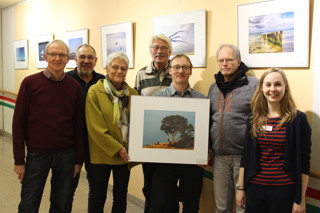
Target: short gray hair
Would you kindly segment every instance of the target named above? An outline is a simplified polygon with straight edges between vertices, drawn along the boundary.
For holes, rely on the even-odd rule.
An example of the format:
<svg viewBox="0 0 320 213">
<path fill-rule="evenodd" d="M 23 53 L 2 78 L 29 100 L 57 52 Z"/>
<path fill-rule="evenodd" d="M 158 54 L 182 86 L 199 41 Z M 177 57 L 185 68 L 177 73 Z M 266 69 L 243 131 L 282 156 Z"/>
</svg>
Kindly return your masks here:
<svg viewBox="0 0 320 213">
<path fill-rule="evenodd" d="M 66 45 L 64 41 L 60 40 L 56 39 L 58 40 L 54 40 L 48 43 L 45 48 L 45 53 L 47 54 L 48 53 L 48 49 L 52 44 L 57 43 L 65 46 L 67 50 L 67 54 L 69 57 L 70 53 L 70 50 L 68 46 Z"/>
<path fill-rule="evenodd" d="M 92 49 L 94 53 L 94 57 L 96 57 L 96 51 L 95 50 L 91 45 L 87 44 L 83 44 L 79 46 L 76 51 L 76 55 L 78 58 L 79 52 L 79 50 L 83 47 L 91 48 Z"/>
<path fill-rule="evenodd" d="M 127 63 L 127 69 L 129 66 L 129 60 L 127 55 L 123 52 L 113 52 L 115 53 L 110 53 L 112 54 L 108 55 L 106 63 L 106 67 L 110 68 L 110 66 L 115 59 L 121 59 L 121 60 L 125 61 L 126 65 Z"/>
<path fill-rule="evenodd" d="M 171 40 L 164 34 L 156 34 L 158 35 L 153 35 L 151 39 L 150 38 L 150 43 L 149 48 L 151 49 L 153 46 L 154 41 L 157 40 L 161 40 L 165 41 L 168 45 L 170 52 L 172 52 L 172 47 Z"/>
<path fill-rule="evenodd" d="M 221 44 L 217 50 L 216 55 L 217 59 L 219 54 L 219 53 L 222 48 L 226 47 L 232 49 L 234 54 L 234 58 L 237 59 L 241 60 L 241 56 L 240 51 L 238 47 L 232 44 Z"/>
</svg>

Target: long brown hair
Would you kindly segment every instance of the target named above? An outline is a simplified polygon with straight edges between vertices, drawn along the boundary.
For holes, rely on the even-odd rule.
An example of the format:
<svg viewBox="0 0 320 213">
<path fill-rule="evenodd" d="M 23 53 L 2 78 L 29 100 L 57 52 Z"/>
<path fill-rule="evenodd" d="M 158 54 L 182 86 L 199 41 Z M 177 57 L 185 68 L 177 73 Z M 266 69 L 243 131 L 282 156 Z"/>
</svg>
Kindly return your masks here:
<svg viewBox="0 0 320 213">
<path fill-rule="evenodd" d="M 285 92 L 284 96 L 281 101 L 280 105 L 281 115 L 282 118 L 278 126 L 279 127 L 288 122 L 293 120 L 295 118 L 297 110 L 296 106 L 292 97 L 290 89 L 287 78 L 285 74 L 281 69 L 277 68 L 271 68 L 264 72 L 260 79 L 259 83 L 253 96 L 250 103 L 251 105 L 251 109 L 253 114 L 251 118 L 251 122 L 252 126 L 251 133 L 252 136 L 257 137 L 257 134 L 262 131 L 263 132 L 265 131 L 263 127 L 267 124 L 268 114 L 269 113 L 267 101 L 262 91 L 262 88 L 265 77 L 269 74 L 275 72 L 280 74 L 283 78 L 285 85 Z"/>
</svg>

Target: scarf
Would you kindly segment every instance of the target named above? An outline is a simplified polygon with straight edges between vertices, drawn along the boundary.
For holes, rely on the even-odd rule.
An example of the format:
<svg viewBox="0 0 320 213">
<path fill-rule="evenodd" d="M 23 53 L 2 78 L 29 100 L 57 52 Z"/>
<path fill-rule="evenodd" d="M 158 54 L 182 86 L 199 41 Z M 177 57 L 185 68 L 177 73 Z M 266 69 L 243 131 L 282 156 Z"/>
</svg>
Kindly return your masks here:
<svg viewBox="0 0 320 213">
<path fill-rule="evenodd" d="M 249 83 L 246 75 L 245 74 L 249 69 L 242 61 L 237 71 L 235 71 L 235 77 L 231 80 L 226 82 L 224 81 L 224 77 L 221 73 L 220 71 L 214 76 L 216 80 L 216 83 L 218 87 L 223 94 L 224 96 L 233 90 L 237 88 L 248 84 Z"/>
<path fill-rule="evenodd" d="M 108 76 L 109 75 L 106 75 L 106 79 L 104 79 L 103 84 L 104 82 L 104 87 L 107 93 L 109 98 L 112 102 L 113 106 L 113 124 L 117 125 L 120 128 L 122 136 L 124 142 L 128 142 L 128 134 L 129 128 L 128 115 L 128 111 L 126 106 L 128 105 L 129 98 L 130 92 L 129 94 L 128 84 L 124 81 L 120 89 L 121 90 L 116 90 L 116 89 L 112 84 Z"/>
</svg>

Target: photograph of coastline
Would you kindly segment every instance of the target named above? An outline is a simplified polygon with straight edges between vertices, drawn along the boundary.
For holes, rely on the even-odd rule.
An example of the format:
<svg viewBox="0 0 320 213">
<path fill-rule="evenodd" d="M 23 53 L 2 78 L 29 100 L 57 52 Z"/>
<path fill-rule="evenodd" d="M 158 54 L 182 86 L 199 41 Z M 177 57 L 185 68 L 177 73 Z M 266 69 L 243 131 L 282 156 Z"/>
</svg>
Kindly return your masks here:
<svg viewBox="0 0 320 213">
<path fill-rule="evenodd" d="M 294 12 L 286 12 L 282 13 L 278 13 L 265 15 L 253 16 L 249 17 L 249 54 L 268 53 L 283 53 L 294 52 Z"/>
</svg>

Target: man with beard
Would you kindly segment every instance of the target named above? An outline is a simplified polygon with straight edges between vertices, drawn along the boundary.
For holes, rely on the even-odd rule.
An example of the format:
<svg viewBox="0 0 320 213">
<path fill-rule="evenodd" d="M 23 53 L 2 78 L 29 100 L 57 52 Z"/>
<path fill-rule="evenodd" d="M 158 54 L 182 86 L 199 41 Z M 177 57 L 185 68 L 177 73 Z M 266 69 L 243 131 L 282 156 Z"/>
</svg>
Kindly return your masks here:
<svg viewBox="0 0 320 213">
<path fill-rule="evenodd" d="M 97 60 L 96 53 L 95 49 L 91 46 L 87 44 L 83 44 L 77 48 L 76 56 L 75 59 L 77 67 L 73 70 L 65 73 L 70 76 L 76 80 L 80 84 L 82 91 L 82 96 L 83 110 L 88 90 L 94 84 L 100 79 L 104 79 L 106 77 L 103 75 L 94 71 Z M 87 131 L 86 125 L 85 123 L 84 135 L 84 139 L 85 169 L 87 173 L 87 177 L 89 185 L 89 198 L 90 196 L 90 188 L 91 182 L 90 175 L 91 175 L 90 171 L 90 167 L 91 163 L 90 162 L 88 142 Z M 79 181 L 79 173 L 72 181 L 72 187 L 67 206 L 69 211 L 67 212 L 71 212 L 72 208 L 73 197 Z"/>
<path fill-rule="evenodd" d="M 170 39 L 166 35 L 162 34 L 158 34 L 153 36 L 150 41 L 149 50 L 150 50 L 150 54 L 153 60 L 151 62 L 148 66 L 144 67 L 137 73 L 134 88 L 138 91 L 141 96 L 150 96 L 159 90 L 167 87 L 171 85 L 172 80 L 171 76 L 168 71 L 169 69 L 169 58 L 171 54 L 172 50 L 172 45 Z M 155 170 L 157 164 L 153 163 L 145 163 L 142 165 L 144 176 L 144 184 L 143 191 L 145 198 L 145 213 L 149 213 L 151 204 L 150 202 L 151 198 L 152 182 Z"/>
</svg>

